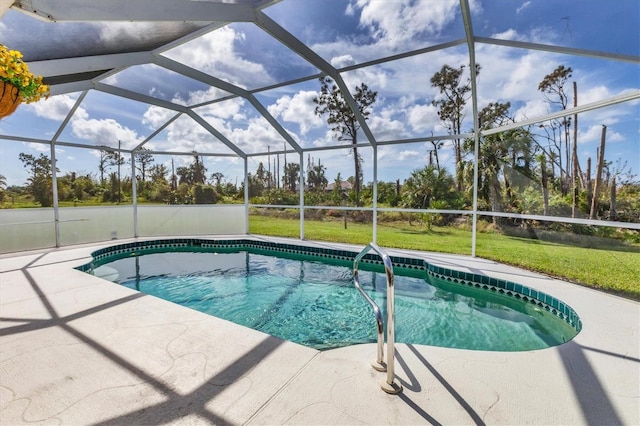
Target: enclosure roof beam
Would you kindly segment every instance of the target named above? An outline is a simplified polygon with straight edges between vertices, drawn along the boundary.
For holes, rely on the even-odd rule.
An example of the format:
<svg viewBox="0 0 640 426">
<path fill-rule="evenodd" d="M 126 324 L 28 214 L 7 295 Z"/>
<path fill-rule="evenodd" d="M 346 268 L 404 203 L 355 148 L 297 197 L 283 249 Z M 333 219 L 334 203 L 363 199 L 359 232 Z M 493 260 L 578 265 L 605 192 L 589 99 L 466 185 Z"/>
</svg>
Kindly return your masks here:
<svg viewBox="0 0 640 426">
<path fill-rule="evenodd" d="M 542 123 L 551 120 L 572 115 L 617 104 L 636 100 L 640 100 L 640 90 L 633 90 L 628 93 L 575 107 L 559 111 L 539 117 L 524 120 L 498 127 L 480 131 L 481 136 L 486 136 L 503 132 L 528 126 L 533 124 Z"/>
<path fill-rule="evenodd" d="M 291 136 L 257 99 L 248 91 L 244 89 L 213 76 L 160 55 L 154 55 L 154 62 L 155 64 L 208 85 L 216 87 L 243 98 L 250 102 L 253 106 L 270 124 L 297 152 L 301 152 L 301 148 Z"/>
<path fill-rule="evenodd" d="M 186 113 L 188 109 L 187 107 L 136 92 L 99 82 L 94 83 L 94 88 L 99 91 L 121 97 L 152 105 L 179 112 Z"/>
<path fill-rule="evenodd" d="M 146 138 L 131 151 L 136 151 L 142 149 L 143 146 L 152 139 L 160 133 L 165 129 L 179 117 L 183 114 L 180 111 L 176 114 L 170 119 L 157 129 L 150 135 Z"/>
<path fill-rule="evenodd" d="M 111 21 L 178 22 L 182 21 L 191 22 L 215 21 L 234 22 L 251 22 L 254 18 L 254 8 L 248 4 L 205 1 L 155 0 L 151 1 L 141 0 L 111 0 L 103 2 L 88 2 L 84 0 L 16 0 L 13 9 L 47 20 L 61 22 L 67 21 L 76 22 L 86 22 L 95 21 L 102 22 Z"/>
<path fill-rule="evenodd" d="M 55 144 L 62 133 L 77 110 L 84 100 L 88 92 L 89 91 L 83 91 L 76 101 L 71 109 L 68 113 L 56 132 L 51 141 L 52 144 Z"/>
<path fill-rule="evenodd" d="M 363 132 L 371 145 L 375 146 L 376 142 L 375 138 L 370 129 L 355 100 L 338 71 L 329 63 L 311 49 L 274 21 L 261 11 L 256 11 L 256 23 L 259 27 L 310 63 L 332 78 L 340 89 L 343 97 L 356 117 L 359 124 Z"/>
<path fill-rule="evenodd" d="M 622 54 L 567 47 L 542 44 L 512 40 L 507 40 L 484 37 L 474 37 L 474 41 L 479 43 L 503 46 L 518 48 L 548 52 L 558 53 L 576 56 L 582 56 L 600 59 L 607 59 L 640 64 L 640 56 Z"/>
<path fill-rule="evenodd" d="M 43 76 L 44 78 L 69 75 L 74 75 L 109 70 L 136 65 L 149 63 L 152 59 L 151 53 L 147 52 L 133 52 L 131 53 L 123 53 L 76 57 L 35 61 L 29 62 L 29 68 L 34 74 Z"/>
<path fill-rule="evenodd" d="M 98 82 L 94 84 L 96 90 L 122 97 L 183 113 L 187 114 L 209 132 L 233 151 L 240 157 L 245 158 L 246 154 L 241 150 L 221 133 L 212 126 L 196 113 L 187 107 L 152 97 Z"/>
<path fill-rule="evenodd" d="M 192 110 L 188 109 L 187 113 L 191 118 L 216 137 L 229 148 L 233 151 L 240 157 L 244 159 L 247 157 L 246 153 L 237 146 L 216 129 L 212 126 L 203 118 Z"/>
</svg>

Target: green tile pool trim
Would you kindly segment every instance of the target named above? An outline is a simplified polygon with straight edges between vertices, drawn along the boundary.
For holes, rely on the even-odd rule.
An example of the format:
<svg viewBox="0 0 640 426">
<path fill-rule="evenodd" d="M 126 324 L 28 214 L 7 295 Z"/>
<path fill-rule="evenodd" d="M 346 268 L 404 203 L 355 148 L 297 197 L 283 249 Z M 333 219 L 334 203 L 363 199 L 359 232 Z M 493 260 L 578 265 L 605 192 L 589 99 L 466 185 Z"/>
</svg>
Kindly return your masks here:
<svg viewBox="0 0 640 426">
<path fill-rule="evenodd" d="M 251 239 L 218 239 L 214 240 L 187 238 L 132 242 L 108 247 L 92 252 L 93 261 L 75 268 L 84 272 L 91 272 L 96 264 L 100 264 L 113 257 L 163 250 L 171 250 L 182 251 L 189 248 L 212 249 L 258 249 L 284 253 L 313 256 L 348 261 L 353 261 L 358 253 L 350 250 L 341 250 L 295 244 L 276 243 Z M 390 260 L 394 266 L 424 271 L 431 276 L 454 283 L 501 294 L 525 301 L 539 306 L 568 323 L 579 333 L 582 328 L 582 323 L 576 312 L 567 304 L 545 293 L 514 282 L 442 267 L 431 264 L 423 259 L 407 257 L 390 256 Z M 362 259 L 363 263 L 383 265 L 382 259 L 376 253 L 368 253 Z"/>
</svg>

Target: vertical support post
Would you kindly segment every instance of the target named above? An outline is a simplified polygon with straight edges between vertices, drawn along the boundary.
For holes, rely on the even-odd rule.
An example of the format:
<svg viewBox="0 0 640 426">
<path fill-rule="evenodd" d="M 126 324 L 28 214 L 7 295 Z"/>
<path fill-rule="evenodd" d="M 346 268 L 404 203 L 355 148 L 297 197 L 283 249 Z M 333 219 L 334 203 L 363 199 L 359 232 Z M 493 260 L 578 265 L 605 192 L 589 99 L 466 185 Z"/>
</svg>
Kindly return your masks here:
<svg viewBox="0 0 640 426">
<path fill-rule="evenodd" d="M 58 198 L 56 164 L 57 162 L 55 154 L 55 141 L 51 141 L 50 146 L 51 160 L 52 182 L 52 191 L 53 203 L 54 217 L 55 239 L 55 247 L 60 247 L 61 245 L 60 239 L 59 214 L 59 202 Z"/>
<path fill-rule="evenodd" d="M 474 140 L 474 169 L 473 188 L 472 239 L 471 256 L 475 258 L 476 254 L 477 219 L 478 215 L 478 173 L 480 133 L 478 117 L 477 86 L 477 76 L 476 67 L 474 34 L 471 17 L 471 13 L 468 0 L 461 0 L 460 3 L 469 53 L 469 59 L 471 86 L 471 94 L 473 118 Z"/>
<path fill-rule="evenodd" d="M 137 200 L 137 182 L 135 170 L 135 151 L 131 151 L 131 173 L 132 179 L 131 177 L 132 187 L 133 218 L 134 230 L 134 238 L 138 238 L 138 223 Z"/>
<path fill-rule="evenodd" d="M 372 241 L 377 244 L 377 214 L 378 180 L 378 149 L 377 145 L 373 145 L 373 182 L 373 230 Z"/>
<path fill-rule="evenodd" d="M 302 241 L 305 237 L 304 228 L 304 152 L 301 151 L 299 154 L 300 167 L 299 186 L 299 206 L 300 214 L 299 218 L 300 226 L 300 231 L 299 236 Z"/>
<path fill-rule="evenodd" d="M 244 193 L 245 215 L 245 234 L 249 234 L 249 191 L 248 168 L 248 157 L 244 157 Z"/>
</svg>

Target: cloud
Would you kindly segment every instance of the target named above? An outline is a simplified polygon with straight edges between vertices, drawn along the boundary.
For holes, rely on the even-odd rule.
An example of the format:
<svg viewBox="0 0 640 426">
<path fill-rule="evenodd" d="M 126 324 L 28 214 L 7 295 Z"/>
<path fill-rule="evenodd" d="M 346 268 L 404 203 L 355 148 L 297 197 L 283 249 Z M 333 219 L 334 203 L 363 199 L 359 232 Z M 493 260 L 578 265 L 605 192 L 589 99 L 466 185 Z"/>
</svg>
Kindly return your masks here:
<svg viewBox="0 0 640 426">
<path fill-rule="evenodd" d="M 174 152 L 193 152 L 191 151 L 204 152 L 229 153 L 231 151 L 203 127 L 188 116 L 182 115 L 171 124 L 152 141 L 158 150 Z"/>
<path fill-rule="evenodd" d="M 156 106 L 152 106 L 147 109 L 143 115 L 142 123 L 147 126 L 151 128 L 157 128 L 161 126 L 165 123 L 172 117 L 177 113 L 171 110 Z"/>
<path fill-rule="evenodd" d="M 581 104 L 586 104 L 602 100 L 613 96 L 612 91 L 607 87 L 602 85 L 598 85 L 587 88 L 589 89 L 578 92 L 579 98 Z"/>
<path fill-rule="evenodd" d="M 80 113 L 80 117 L 74 116 L 71 122 L 71 126 L 74 136 L 91 142 L 95 145 L 101 145 L 113 147 L 117 147 L 120 140 L 122 148 L 131 149 L 137 145 L 142 139 L 135 130 L 122 125 L 113 119 L 91 119 Z"/>
<path fill-rule="evenodd" d="M 520 121 L 532 118 L 541 117 L 549 112 L 549 106 L 544 100 L 540 99 L 535 99 L 525 103 L 519 108 L 515 112 L 514 117 L 516 121 Z"/>
<path fill-rule="evenodd" d="M 440 120 L 437 114 L 437 108 L 430 104 L 426 105 L 417 105 L 408 109 L 407 118 L 410 125 L 413 130 L 419 133 L 424 133 L 440 124 Z"/>
<path fill-rule="evenodd" d="M 292 96 L 283 96 L 278 99 L 275 104 L 268 106 L 268 111 L 276 118 L 280 118 L 285 121 L 298 124 L 303 135 L 308 133 L 311 129 L 321 127 L 324 121 L 314 113 L 315 106 L 313 99 L 319 95 L 314 91 L 300 91 Z"/>
<path fill-rule="evenodd" d="M 402 122 L 383 115 L 373 115 L 368 121 L 368 125 L 374 136 L 379 141 L 383 141 L 407 138 L 407 134 L 405 126 Z"/>
<path fill-rule="evenodd" d="M 375 39 L 389 43 L 398 44 L 411 39 L 422 33 L 431 34 L 437 34 L 448 24 L 454 20 L 460 4 L 457 0 L 440 0 L 435 2 L 426 0 L 409 1 L 411 0 L 386 1 L 357 0 L 347 11 L 352 13 L 354 7 L 361 9 L 360 20 L 360 25 L 368 29 Z"/>
<path fill-rule="evenodd" d="M 262 152 L 267 151 L 269 147 L 279 150 L 283 148 L 284 138 L 264 119 L 260 117 L 250 119 L 248 125 L 245 129 L 236 127 L 230 132 L 229 139 L 245 152 L 248 153 Z"/>
<path fill-rule="evenodd" d="M 210 104 L 196 109 L 195 111 L 199 114 L 205 117 L 211 117 L 223 120 L 244 121 L 248 118 L 246 110 L 250 108 L 246 105 L 246 101 L 242 98 L 235 98 L 227 101 Z"/>
<path fill-rule="evenodd" d="M 64 120 L 72 108 L 76 101 L 76 96 L 64 95 L 53 96 L 46 100 L 29 104 L 26 104 L 29 109 L 33 110 L 38 117 L 60 121 Z"/>
<path fill-rule="evenodd" d="M 516 9 L 516 14 L 519 14 L 529 7 L 531 5 L 531 1 L 525 1 L 521 6 Z"/>
<path fill-rule="evenodd" d="M 245 35 L 227 26 L 214 31 L 167 52 L 163 54 L 170 58 L 215 76 L 230 83 L 243 87 L 249 82 L 256 86 L 264 86 L 276 82 L 266 70 L 263 65 L 243 58 L 236 49 L 235 44 L 244 42 Z"/>
<path fill-rule="evenodd" d="M 491 37 L 493 38 L 505 40 L 524 41 L 525 37 L 518 33 L 515 29 L 509 29 L 500 33 L 492 34 Z"/>
<path fill-rule="evenodd" d="M 594 142 L 598 142 L 601 140 L 602 130 L 602 125 L 592 125 L 585 131 L 579 131 L 578 136 L 578 144 L 584 144 Z M 606 142 L 620 142 L 625 140 L 625 137 L 621 134 L 608 128 L 606 134 Z"/>
<path fill-rule="evenodd" d="M 50 152 L 50 148 L 49 145 L 45 144 L 35 143 L 26 143 L 27 147 L 31 150 L 41 153 L 47 153 L 47 156 Z"/>
<path fill-rule="evenodd" d="M 229 94 L 227 92 L 216 87 L 210 87 L 206 90 L 198 90 L 189 92 L 185 99 L 177 93 L 171 101 L 174 103 L 185 105 L 195 105 L 207 102 L 214 99 L 220 98 Z"/>
</svg>

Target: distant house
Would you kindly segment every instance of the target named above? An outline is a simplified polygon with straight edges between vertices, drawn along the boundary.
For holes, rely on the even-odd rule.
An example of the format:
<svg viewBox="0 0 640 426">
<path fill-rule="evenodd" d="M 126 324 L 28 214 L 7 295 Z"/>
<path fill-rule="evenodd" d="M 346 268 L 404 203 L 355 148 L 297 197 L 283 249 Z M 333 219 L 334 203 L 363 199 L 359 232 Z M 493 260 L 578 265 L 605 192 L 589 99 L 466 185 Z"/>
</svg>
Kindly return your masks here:
<svg viewBox="0 0 640 426">
<path fill-rule="evenodd" d="M 352 189 L 352 185 L 350 182 L 346 181 L 342 181 L 338 184 L 340 185 L 340 190 L 343 191 L 349 191 Z M 336 186 L 336 182 L 332 182 L 326 186 L 325 190 L 330 192 L 333 191 Z"/>
</svg>

